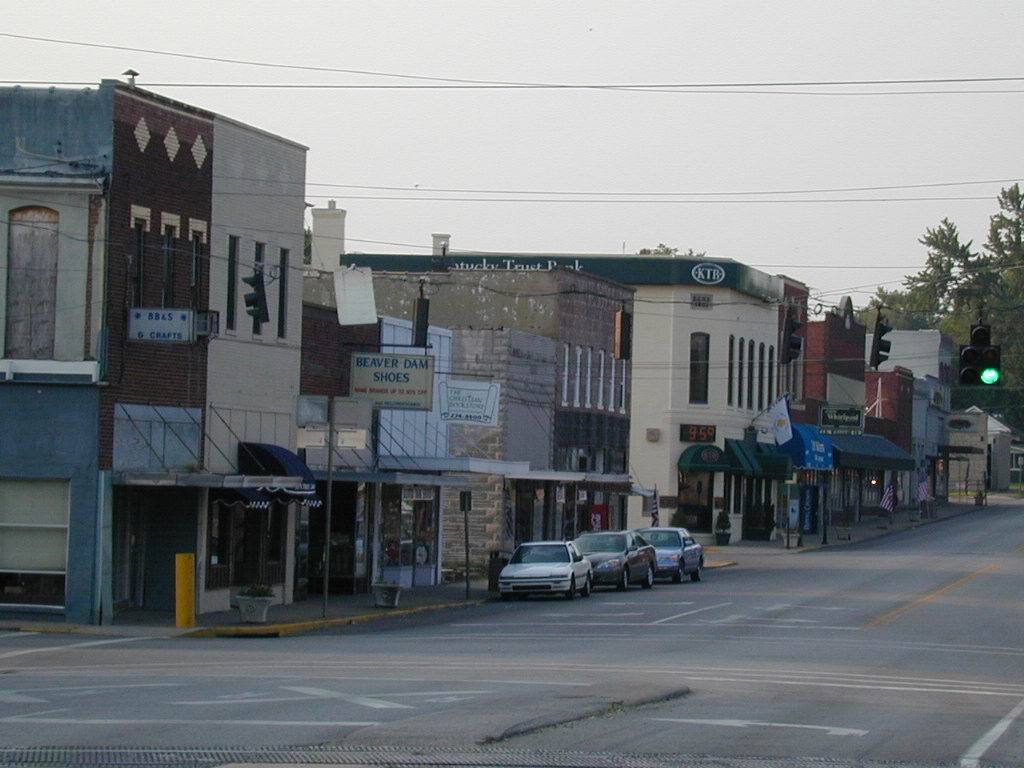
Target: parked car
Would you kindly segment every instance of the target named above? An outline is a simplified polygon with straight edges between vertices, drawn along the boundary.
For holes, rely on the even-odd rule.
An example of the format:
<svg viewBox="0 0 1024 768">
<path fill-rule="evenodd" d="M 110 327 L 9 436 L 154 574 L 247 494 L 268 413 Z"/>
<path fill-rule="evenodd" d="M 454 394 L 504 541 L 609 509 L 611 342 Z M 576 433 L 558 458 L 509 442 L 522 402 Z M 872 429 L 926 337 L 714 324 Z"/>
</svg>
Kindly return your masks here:
<svg viewBox="0 0 1024 768">
<path fill-rule="evenodd" d="M 674 583 L 680 583 L 685 575 L 689 575 L 692 581 L 701 581 L 704 565 L 704 549 L 685 528 L 639 528 L 637 532 L 655 547 L 657 558 L 656 575 L 660 577 L 670 577 Z"/>
<path fill-rule="evenodd" d="M 562 593 L 567 599 L 573 599 L 578 592 L 582 597 L 590 597 L 593 582 L 592 565 L 573 542 L 553 541 L 523 543 L 517 547 L 508 565 L 503 568 L 499 576 L 499 591 L 503 599 L 509 599 L 517 595 Z"/>
<path fill-rule="evenodd" d="M 584 534 L 576 539 L 576 544 L 593 565 L 593 585 L 613 585 L 620 590 L 626 590 L 631 583 L 638 583 L 645 588 L 651 588 L 654 583 L 657 564 L 656 550 L 642 536 L 632 531 L 620 531 L 616 532 L 594 532 Z"/>
</svg>

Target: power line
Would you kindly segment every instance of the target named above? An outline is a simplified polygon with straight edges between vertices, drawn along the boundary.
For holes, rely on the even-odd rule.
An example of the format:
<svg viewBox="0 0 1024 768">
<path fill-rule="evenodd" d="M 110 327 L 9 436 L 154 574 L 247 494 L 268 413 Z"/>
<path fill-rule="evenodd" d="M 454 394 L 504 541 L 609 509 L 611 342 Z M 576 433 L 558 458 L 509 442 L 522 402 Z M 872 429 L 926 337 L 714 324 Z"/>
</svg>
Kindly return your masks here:
<svg viewBox="0 0 1024 768">
<path fill-rule="evenodd" d="M 629 83 L 560 83 L 462 78 L 299 64 L 292 64 L 185 53 L 181 52 L 20 34 L 0 31 L 0 36 L 28 41 L 140 53 L 170 57 L 264 68 L 339 73 L 459 84 L 468 87 L 579 89 L 680 89 L 813 87 L 836 86 L 934 85 L 1017 82 L 1024 81 L 1024 76 L 1004 76 L 823 80 Z M 382 87 L 369 85 L 341 87 Z M 420 86 L 407 87 L 453 87 L 449 86 Z"/>
</svg>

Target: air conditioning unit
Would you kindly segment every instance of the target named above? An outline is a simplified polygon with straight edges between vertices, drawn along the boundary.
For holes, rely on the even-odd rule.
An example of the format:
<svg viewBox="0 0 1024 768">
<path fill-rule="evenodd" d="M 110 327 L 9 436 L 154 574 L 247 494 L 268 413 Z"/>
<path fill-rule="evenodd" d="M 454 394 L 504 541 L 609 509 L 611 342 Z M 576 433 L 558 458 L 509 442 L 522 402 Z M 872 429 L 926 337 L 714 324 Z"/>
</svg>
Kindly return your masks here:
<svg viewBox="0 0 1024 768">
<path fill-rule="evenodd" d="M 219 312 L 215 311 L 206 311 L 195 313 L 195 326 L 194 335 L 196 338 L 205 337 L 215 337 L 219 335 Z"/>
</svg>

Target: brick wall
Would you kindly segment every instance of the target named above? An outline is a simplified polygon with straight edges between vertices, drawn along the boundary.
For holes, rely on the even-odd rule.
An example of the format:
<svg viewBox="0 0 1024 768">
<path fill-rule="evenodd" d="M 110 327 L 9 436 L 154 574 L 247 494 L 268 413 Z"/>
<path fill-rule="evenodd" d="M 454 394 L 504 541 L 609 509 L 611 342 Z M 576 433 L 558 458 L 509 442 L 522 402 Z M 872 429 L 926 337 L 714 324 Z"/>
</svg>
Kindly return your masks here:
<svg viewBox="0 0 1024 768">
<path fill-rule="evenodd" d="M 301 394 L 337 396 L 347 397 L 349 393 L 351 354 L 356 351 L 376 351 L 379 333 L 377 324 L 354 326 L 339 326 L 336 309 L 304 304 L 302 310 L 302 348 L 300 374 L 300 390 Z"/>
<path fill-rule="evenodd" d="M 206 398 L 206 339 L 193 344 L 131 341 L 127 338 L 128 313 L 132 306 L 161 307 L 164 285 L 163 214 L 179 217 L 181 227 L 173 260 L 173 307 L 208 308 L 209 260 L 200 258 L 199 289 L 194 295 L 190 285 L 192 268 L 190 220 L 197 219 L 209 226 L 211 215 L 213 133 L 211 113 L 127 87 L 118 87 L 114 97 L 113 161 L 110 191 L 110 212 L 107 321 L 107 385 L 101 396 L 100 423 L 100 467 L 111 467 L 113 448 L 113 412 L 115 402 L 140 403 L 203 408 Z M 142 297 L 131 297 L 129 272 L 134 243 L 132 205 L 148 209 L 151 229 L 147 232 Z M 169 153 L 166 142 L 173 128 L 174 138 Z M 201 136 L 202 149 L 192 149 Z"/>
<path fill-rule="evenodd" d="M 881 394 L 880 404 L 869 410 L 870 419 L 866 425 L 868 432 L 884 436 L 908 452 L 912 451 L 913 397 L 914 380 L 912 371 L 898 366 L 892 371 L 876 371 L 870 370 L 866 372 L 866 405 L 872 405 L 878 398 L 879 390 Z"/>
</svg>

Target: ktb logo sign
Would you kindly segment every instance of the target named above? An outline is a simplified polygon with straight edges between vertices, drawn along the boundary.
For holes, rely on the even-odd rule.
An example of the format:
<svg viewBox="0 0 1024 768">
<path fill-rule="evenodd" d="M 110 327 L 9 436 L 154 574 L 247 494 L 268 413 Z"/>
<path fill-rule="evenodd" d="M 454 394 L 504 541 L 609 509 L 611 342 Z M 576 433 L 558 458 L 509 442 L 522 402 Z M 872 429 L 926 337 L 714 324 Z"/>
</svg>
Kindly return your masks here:
<svg viewBox="0 0 1024 768">
<path fill-rule="evenodd" d="M 702 263 L 694 266 L 691 271 L 691 275 L 696 282 L 705 285 L 715 285 L 723 282 L 726 276 L 725 270 L 722 266 L 711 263 Z"/>
</svg>

